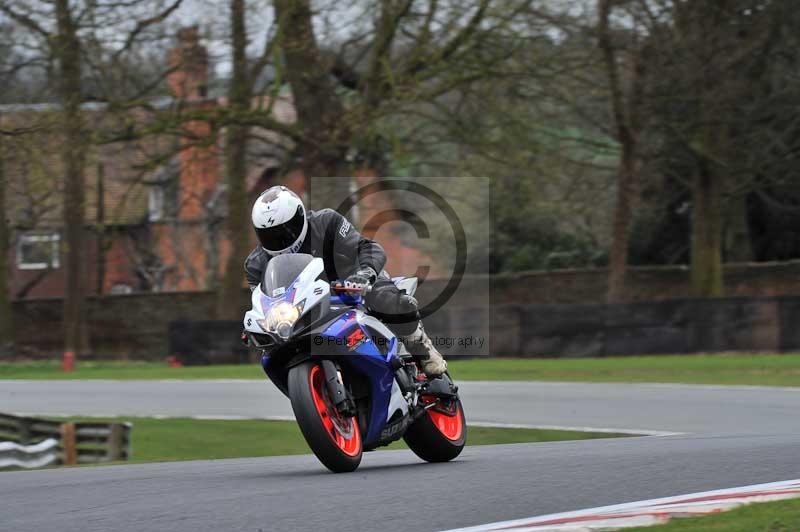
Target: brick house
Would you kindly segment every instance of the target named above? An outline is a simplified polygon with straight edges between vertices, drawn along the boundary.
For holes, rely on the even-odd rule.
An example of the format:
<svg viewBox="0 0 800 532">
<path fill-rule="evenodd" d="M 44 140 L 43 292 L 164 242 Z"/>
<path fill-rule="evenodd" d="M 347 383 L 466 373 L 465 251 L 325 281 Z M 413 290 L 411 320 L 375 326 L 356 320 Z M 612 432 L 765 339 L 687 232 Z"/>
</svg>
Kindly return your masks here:
<svg viewBox="0 0 800 532">
<path fill-rule="evenodd" d="M 10 286 L 12 297 L 58 297 L 63 295 L 64 277 L 61 240 L 62 208 L 59 148 L 59 137 L 52 132 L 51 124 L 56 118 L 54 105 L 5 106 L 1 109 L 3 126 L 11 128 L 18 124 L 32 124 L 42 128 L 33 133 L 11 139 L 4 143 L 8 224 L 12 229 L 9 263 L 11 267 Z M 87 288 L 91 292 L 128 292 L 142 287 L 133 267 L 129 267 L 131 254 L 146 246 L 147 188 L 136 184 L 138 177 L 133 168 L 142 163 L 148 146 L 142 145 L 109 146 L 91 151 L 86 169 L 86 244 L 83 250 Z M 103 105 L 85 104 L 84 109 L 90 127 L 102 127 Z"/>
<path fill-rule="evenodd" d="M 212 287 L 229 251 L 223 233 L 225 197 L 220 140 L 191 143 L 183 137 L 165 135 L 89 147 L 85 172 L 86 192 L 85 274 L 88 293 L 125 293 L 143 291 L 201 290 Z M 4 128 L 35 125 L 35 132 L 6 141 L 7 210 L 12 233 L 9 253 L 11 297 L 62 297 L 64 284 L 61 235 L 62 220 L 59 143 L 56 125 L 58 106 L 50 104 L 0 106 L 0 121 Z M 200 44 L 196 27 L 180 30 L 177 46 L 168 54 L 172 70 L 167 80 L 173 97 L 157 99 L 151 105 L 162 109 L 226 105 L 224 99 L 208 97 L 208 55 Z M 83 113 L 91 130 L 108 130 L 118 126 L 119 117 L 109 113 L 105 103 L 84 103 Z M 264 167 L 274 166 L 276 161 L 253 159 L 249 185 L 257 190 Z M 208 123 L 188 122 L 183 125 L 193 139 L 211 138 Z M 283 120 L 293 119 L 291 102 L 281 101 L 274 106 Z M 140 124 L 152 119 L 143 111 L 133 111 L 124 118 Z M 152 161 L 162 161 L 155 168 Z"/>
<path fill-rule="evenodd" d="M 222 138 L 200 143 L 185 140 L 210 138 L 209 124 L 198 121 L 184 123 L 188 136 L 151 136 L 144 139 L 90 146 L 85 173 L 86 186 L 85 285 L 89 294 L 127 293 L 146 291 L 192 291 L 212 288 L 224 266 L 230 248 L 224 234 L 225 196 Z M 0 123 L 5 128 L 33 124 L 41 126 L 36 132 L 6 141 L 7 210 L 12 234 L 10 250 L 10 291 L 14 298 L 62 297 L 64 286 L 61 234 L 62 225 L 59 139 L 54 127 L 58 108 L 52 104 L 0 106 Z M 226 105 L 226 98 L 209 96 L 208 53 L 199 40 L 197 28 L 184 28 L 179 33 L 176 47 L 169 53 L 170 73 L 167 81 L 173 97 L 156 100 L 151 105 L 165 109 L 175 106 L 202 108 Z M 299 170 L 278 173 L 279 154 L 261 153 L 250 156 L 247 183 L 252 199 L 270 184 L 283 183 L 304 196 L 307 181 Z M 405 244 L 390 227 L 377 235 L 389 255 L 388 269 L 393 272 L 413 273 L 422 255 Z M 105 104 L 92 102 L 83 105 L 85 117 L 93 131 L 118 126 L 119 117 L 109 113 Z M 273 104 L 274 117 L 287 123 L 296 119 L 290 97 L 280 97 Z M 387 207 L 374 201 L 360 206 L 361 219 L 375 219 L 370 213 Z M 144 111 L 133 111 L 125 118 L 139 122 L 150 120 Z M 370 171 L 357 172 L 357 182 L 363 184 L 375 177 Z M 379 227 L 366 227 L 363 232 L 374 237 Z M 241 237 L 255 241 L 250 233 Z M 162 162 L 153 168 L 154 159 Z M 262 130 L 263 135 L 276 135 Z"/>
</svg>

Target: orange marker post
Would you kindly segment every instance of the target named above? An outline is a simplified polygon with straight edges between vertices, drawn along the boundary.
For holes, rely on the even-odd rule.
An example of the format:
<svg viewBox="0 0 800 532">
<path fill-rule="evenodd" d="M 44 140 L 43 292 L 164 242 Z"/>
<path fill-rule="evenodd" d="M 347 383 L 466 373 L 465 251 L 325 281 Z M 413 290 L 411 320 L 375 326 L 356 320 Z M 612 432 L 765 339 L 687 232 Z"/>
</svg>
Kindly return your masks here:
<svg viewBox="0 0 800 532">
<path fill-rule="evenodd" d="M 63 353 L 62 366 L 62 370 L 65 372 L 70 372 L 74 370 L 74 365 L 75 355 L 73 351 L 66 351 Z"/>
</svg>

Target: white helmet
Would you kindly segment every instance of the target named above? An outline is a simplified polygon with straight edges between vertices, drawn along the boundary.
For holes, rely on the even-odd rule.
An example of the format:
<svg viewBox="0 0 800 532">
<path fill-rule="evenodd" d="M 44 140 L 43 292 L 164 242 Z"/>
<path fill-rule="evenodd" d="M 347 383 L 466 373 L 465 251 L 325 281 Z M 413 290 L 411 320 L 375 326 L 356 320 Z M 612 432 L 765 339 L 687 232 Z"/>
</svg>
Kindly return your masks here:
<svg viewBox="0 0 800 532">
<path fill-rule="evenodd" d="M 252 221 L 257 235 L 262 247 L 271 255 L 275 255 L 298 252 L 306 236 L 308 223 L 304 206 L 301 199 L 293 192 L 284 186 L 273 186 L 262 193 L 256 201 L 252 210 Z"/>
</svg>

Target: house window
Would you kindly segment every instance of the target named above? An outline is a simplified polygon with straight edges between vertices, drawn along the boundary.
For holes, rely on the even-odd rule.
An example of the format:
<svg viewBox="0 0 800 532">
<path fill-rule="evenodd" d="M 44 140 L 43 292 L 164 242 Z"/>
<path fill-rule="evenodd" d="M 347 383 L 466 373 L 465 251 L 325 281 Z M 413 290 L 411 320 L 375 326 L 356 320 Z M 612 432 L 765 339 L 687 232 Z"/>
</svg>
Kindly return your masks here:
<svg viewBox="0 0 800 532">
<path fill-rule="evenodd" d="M 163 220 L 165 213 L 165 191 L 163 186 L 157 185 L 149 186 L 148 203 L 148 220 L 152 222 Z"/>
<path fill-rule="evenodd" d="M 116 283 L 111 288 L 110 293 L 115 295 L 124 294 L 129 294 L 133 293 L 133 289 L 130 285 L 122 283 Z"/>
<path fill-rule="evenodd" d="M 60 264 L 59 252 L 60 236 L 57 232 L 49 234 L 36 234 L 20 235 L 17 245 L 17 268 L 21 270 L 36 270 L 52 268 L 58 268 Z"/>
</svg>

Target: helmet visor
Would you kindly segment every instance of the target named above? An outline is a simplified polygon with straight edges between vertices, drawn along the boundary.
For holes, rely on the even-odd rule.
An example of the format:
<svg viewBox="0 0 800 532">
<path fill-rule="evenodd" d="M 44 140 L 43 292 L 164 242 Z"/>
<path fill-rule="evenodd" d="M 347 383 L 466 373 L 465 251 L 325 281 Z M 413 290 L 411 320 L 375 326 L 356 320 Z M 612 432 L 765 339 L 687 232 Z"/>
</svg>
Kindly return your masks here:
<svg viewBox="0 0 800 532">
<path fill-rule="evenodd" d="M 257 236 L 263 248 L 274 252 L 281 251 L 293 245 L 299 238 L 305 223 L 305 216 L 303 206 L 298 206 L 296 213 L 291 219 L 281 224 L 275 226 L 263 228 L 255 228 Z"/>
</svg>

